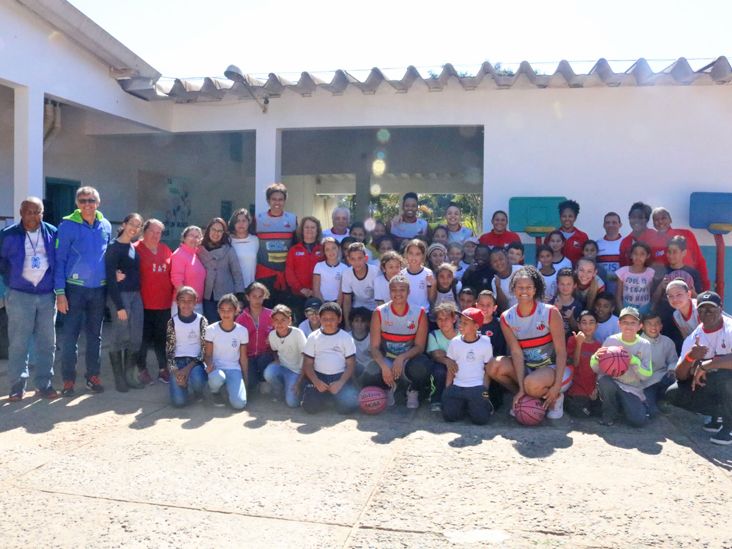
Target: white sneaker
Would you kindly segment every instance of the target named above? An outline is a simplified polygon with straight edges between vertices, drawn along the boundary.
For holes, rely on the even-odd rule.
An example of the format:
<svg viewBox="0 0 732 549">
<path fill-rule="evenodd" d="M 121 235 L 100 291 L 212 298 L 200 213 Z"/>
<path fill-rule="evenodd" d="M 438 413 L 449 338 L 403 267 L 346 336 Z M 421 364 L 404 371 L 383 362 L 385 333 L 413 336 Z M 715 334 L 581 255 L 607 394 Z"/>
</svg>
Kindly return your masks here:
<svg viewBox="0 0 732 549">
<path fill-rule="evenodd" d="M 395 391 L 395 387 L 393 387 L 387 390 L 387 405 L 390 407 L 395 405 L 395 397 L 394 395 Z"/>
<path fill-rule="evenodd" d="M 515 418 L 516 416 L 515 409 L 512 403 L 509 409 L 509 414 L 510 416 Z"/>
<path fill-rule="evenodd" d="M 552 408 L 547 411 L 546 417 L 550 419 L 559 419 L 563 417 L 563 408 L 564 394 L 562 392 L 556 400 Z"/>
<path fill-rule="evenodd" d="M 419 406 L 419 392 L 415 390 L 407 390 L 407 402 L 406 407 L 409 409 L 417 409 Z"/>
<path fill-rule="evenodd" d="M 430 411 L 432 412 L 436 412 L 438 413 L 442 411 L 442 407 L 440 402 L 432 402 L 430 406 Z"/>
</svg>

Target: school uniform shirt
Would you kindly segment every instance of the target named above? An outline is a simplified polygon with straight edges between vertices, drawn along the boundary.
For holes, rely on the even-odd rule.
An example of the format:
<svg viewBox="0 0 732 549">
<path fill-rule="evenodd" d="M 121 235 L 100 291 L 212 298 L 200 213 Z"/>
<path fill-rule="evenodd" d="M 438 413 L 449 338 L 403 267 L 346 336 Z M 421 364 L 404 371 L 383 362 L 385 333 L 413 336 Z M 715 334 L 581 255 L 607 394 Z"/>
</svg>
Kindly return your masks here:
<svg viewBox="0 0 732 549">
<path fill-rule="evenodd" d="M 359 307 L 365 307 L 372 311 L 376 308 L 374 296 L 374 282 L 379 273 L 376 268 L 367 264 L 365 267 L 367 271 L 361 279 L 355 273 L 352 267 L 343 270 L 341 284 L 343 294 L 352 296 L 352 308 Z"/>
<path fill-rule="evenodd" d="M 302 353 L 314 360 L 314 368 L 316 372 L 327 375 L 336 375 L 344 372 L 346 368 L 346 359 L 356 355 L 356 348 L 352 337 L 345 331 L 341 329 L 337 332 L 333 334 L 327 334 L 318 329 L 308 336 Z"/>
<path fill-rule="evenodd" d="M 651 290 L 655 273 L 654 269 L 648 267 L 641 273 L 634 273 L 630 271 L 630 267 L 620 267 L 616 273 L 618 278 L 623 284 L 623 306 L 632 306 L 637 308 L 641 308 L 650 304 L 651 298 Z"/>
<path fill-rule="evenodd" d="M 349 332 L 353 340 L 356 350 L 356 362 L 358 366 L 365 369 L 366 367 L 372 360 L 370 350 L 370 333 L 367 332 L 366 336 L 362 339 L 357 339 L 352 332 Z"/>
<path fill-rule="evenodd" d="M 339 262 L 334 266 L 328 264 L 327 261 L 319 261 L 314 268 L 313 275 L 318 275 L 320 278 L 320 291 L 323 297 L 323 301 L 336 301 L 341 287 L 342 274 L 349 266 Z"/>
<path fill-rule="evenodd" d="M 224 330 L 221 326 L 219 321 L 206 328 L 205 341 L 213 344 L 213 365 L 215 369 L 230 370 L 240 370 L 240 346 L 248 344 L 249 339 L 247 330 L 242 326 L 235 323 L 233 329 L 229 331 Z"/>
<path fill-rule="evenodd" d="M 457 296 L 462 288 L 462 284 L 459 280 L 453 286 L 444 292 L 437 288 L 434 302 L 433 313 L 435 308 L 442 303 L 453 303 L 459 307 Z M 431 314 L 431 318 L 434 319 Z"/>
<path fill-rule="evenodd" d="M 274 351 L 278 353 L 278 360 L 280 365 L 296 373 L 300 372 L 302 368 L 302 354 L 306 341 L 306 337 L 301 330 L 295 327 L 290 327 L 287 334 L 283 337 L 279 336 L 274 329 L 268 335 L 270 348 Z"/>
<path fill-rule="evenodd" d="M 386 303 L 391 300 L 389 286 L 389 282 L 386 277 L 385 273 L 379 272 L 374 281 L 374 298 L 376 302 Z"/>
<path fill-rule="evenodd" d="M 596 386 L 597 376 L 590 365 L 591 358 L 594 354 L 601 346 L 600 342 L 593 340 L 588 340 L 582 346 L 579 364 L 573 364 L 573 373 L 572 384 L 566 393 L 570 396 L 584 396 L 589 397 L 594 391 Z M 577 344 L 576 338 L 573 334 L 567 341 L 567 358 L 573 362 Z"/>
<path fill-rule="evenodd" d="M 596 341 L 603 342 L 611 335 L 619 332 L 619 327 L 618 318 L 616 315 L 612 315 L 606 321 L 602 322 L 598 321 L 597 328 L 595 332 L 594 337 Z"/>
<path fill-rule="evenodd" d="M 478 336 L 477 340 L 471 342 L 467 342 L 459 335 L 450 341 L 447 352 L 448 357 L 456 362 L 458 366 L 458 370 L 453 380 L 453 385 L 460 387 L 474 387 L 484 385 L 485 371 L 485 364 L 491 361 L 493 355 L 493 350 L 489 339 L 484 336 Z"/>
<path fill-rule="evenodd" d="M 173 327 L 172 350 L 172 358 L 187 357 L 202 357 L 202 348 L 201 333 L 203 324 L 204 339 L 206 334 L 205 318 L 200 314 L 194 312 L 194 318 L 188 322 L 181 320 L 178 314 L 174 315 L 170 321 Z"/>
<path fill-rule="evenodd" d="M 557 284 L 556 280 L 557 276 L 557 272 L 554 268 L 552 273 L 548 275 L 540 271 L 545 283 L 545 293 L 543 301 L 546 303 L 551 303 L 555 296 L 557 292 Z"/>
<path fill-rule="evenodd" d="M 428 314 L 430 309 L 429 296 L 429 289 L 432 284 L 427 281 L 427 277 L 434 277 L 433 272 L 428 267 L 422 267 L 422 269 L 416 273 L 412 273 L 406 268 L 402 270 L 400 274 L 404 275 L 409 281 L 409 291 L 408 302 L 411 307 L 417 308 L 422 307 Z"/>
<path fill-rule="evenodd" d="M 698 336 L 700 345 L 707 348 L 707 352 L 704 359 L 711 359 L 715 357 L 727 355 L 732 353 L 732 318 L 722 316 L 722 325 L 718 330 L 711 332 L 704 330 L 703 325 L 699 324 L 684 341 L 680 356 L 686 356 L 694 345 Z"/>
<path fill-rule="evenodd" d="M 644 387 L 648 387 L 662 380 L 669 370 L 674 371 L 678 360 L 678 356 L 674 342 L 668 337 L 662 334 L 657 337 L 653 338 L 644 333 L 640 336 L 651 343 L 652 353 L 652 366 L 653 374 L 644 383 Z"/>
<path fill-rule="evenodd" d="M 568 268 L 573 269 L 573 265 L 571 260 L 567 256 L 563 256 L 561 260 L 551 263 L 557 273 L 561 268 Z M 542 266 L 540 262 L 537 261 L 536 268 L 540 270 Z"/>
<path fill-rule="evenodd" d="M 298 328 L 302 331 L 306 338 L 314 331 L 310 324 L 310 322 L 307 318 L 301 322 L 298 326 Z"/>
<path fill-rule="evenodd" d="M 516 297 L 510 290 L 510 284 L 512 276 L 516 271 L 520 270 L 521 266 L 519 265 L 511 265 L 511 274 L 503 279 L 499 274 L 500 285 L 503 292 L 506 296 L 508 300 L 508 308 L 509 308 L 517 304 L 518 301 Z M 491 288 L 495 296 L 497 296 L 497 290 L 495 282 L 495 278 L 491 282 Z"/>
</svg>

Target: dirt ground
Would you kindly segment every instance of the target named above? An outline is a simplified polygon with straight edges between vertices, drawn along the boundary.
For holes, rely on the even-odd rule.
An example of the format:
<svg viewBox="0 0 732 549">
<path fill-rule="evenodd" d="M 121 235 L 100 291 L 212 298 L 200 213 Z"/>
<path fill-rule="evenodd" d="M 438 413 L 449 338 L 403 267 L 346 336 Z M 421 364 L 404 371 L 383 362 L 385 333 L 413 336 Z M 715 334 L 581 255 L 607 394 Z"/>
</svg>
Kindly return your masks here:
<svg viewBox="0 0 732 549">
<path fill-rule="evenodd" d="M 732 448 L 710 445 L 699 417 L 673 408 L 641 431 L 620 425 L 608 428 L 589 420 L 575 421 L 567 418 L 534 428 L 520 427 L 501 409 L 490 425 L 447 424 L 423 405 L 419 410 L 392 409 L 379 416 L 307 415 L 261 395 L 241 414 L 199 403 L 180 411 L 168 406 L 167 387 L 161 384 L 125 394 L 115 393 L 108 378 L 106 393 L 92 396 L 82 389 L 77 397 L 47 402 L 29 396 L 21 403 L 7 403 L 6 362 L 0 362 L 0 489 L 2 547 L 441 547 L 445 546 L 550 547 L 732 547 Z"/>
</svg>

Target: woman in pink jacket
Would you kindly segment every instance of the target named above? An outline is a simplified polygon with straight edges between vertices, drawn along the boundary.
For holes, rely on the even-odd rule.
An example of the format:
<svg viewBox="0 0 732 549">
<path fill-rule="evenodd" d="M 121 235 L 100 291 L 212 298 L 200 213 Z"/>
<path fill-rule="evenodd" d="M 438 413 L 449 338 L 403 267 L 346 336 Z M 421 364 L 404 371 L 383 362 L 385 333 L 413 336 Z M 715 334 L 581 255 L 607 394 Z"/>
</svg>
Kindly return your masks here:
<svg viewBox="0 0 732 549">
<path fill-rule="evenodd" d="M 199 297 L 195 307 L 197 313 L 203 314 L 202 300 L 204 293 L 206 270 L 197 255 L 197 251 L 202 241 L 202 232 L 200 228 L 192 225 L 185 228 L 181 235 L 181 244 L 171 256 L 170 278 L 173 285 L 172 310 L 173 316 L 178 312 L 174 297 L 180 287 L 185 286 L 193 287 Z"/>
</svg>

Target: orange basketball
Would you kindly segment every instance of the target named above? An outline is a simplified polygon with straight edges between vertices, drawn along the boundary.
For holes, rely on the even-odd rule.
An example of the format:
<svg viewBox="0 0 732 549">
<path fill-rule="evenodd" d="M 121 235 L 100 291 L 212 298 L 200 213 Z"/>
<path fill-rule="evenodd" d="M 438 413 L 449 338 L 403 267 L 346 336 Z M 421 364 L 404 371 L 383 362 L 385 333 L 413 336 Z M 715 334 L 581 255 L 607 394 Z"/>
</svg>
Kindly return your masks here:
<svg viewBox="0 0 732 549">
<path fill-rule="evenodd" d="M 606 375 L 615 378 L 622 376 L 628 369 L 630 364 L 630 356 L 627 350 L 621 346 L 610 346 L 602 356 L 599 361 L 599 369 Z"/>
<path fill-rule="evenodd" d="M 527 426 L 533 426 L 537 425 L 543 421 L 546 412 L 543 406 L 543 401 L 539 399 L 525 395 L 519 400 L 514 409 L 516 420 L 521 424 Z"/>
<path fill-rule="evenodd" d="M 365 414 L 370 415 L 375 415 L 384 411 L 387 406 L 387 397 L 386 392 L 382 388 L 374 386 L 368 386 L 361 389 L 358 398 L 360 410 Z"/>
</svg>

